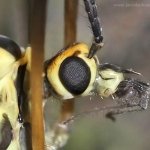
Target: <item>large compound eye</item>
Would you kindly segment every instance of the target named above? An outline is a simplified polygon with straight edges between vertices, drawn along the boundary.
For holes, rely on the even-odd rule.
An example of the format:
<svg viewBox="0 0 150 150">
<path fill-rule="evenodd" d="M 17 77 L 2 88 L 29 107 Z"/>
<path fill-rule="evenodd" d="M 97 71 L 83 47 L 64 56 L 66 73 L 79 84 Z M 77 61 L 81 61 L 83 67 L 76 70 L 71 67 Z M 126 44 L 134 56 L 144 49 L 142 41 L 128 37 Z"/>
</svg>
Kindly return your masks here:
<svg viewBox="0 0 150 150">
<path fill-rule="evenodd" d="M 80 58 L 75 56 L 71 56 L 71 57 L 66 58 L 62 63 L 59 70 L 59 77 L 62 83 L 68 91 L 75 95 L 78 95 L 84 92 L 88 86 L 90 81 L 91 75 L 90 69 L 88 65 Z"/>
<path fill-rule="evenodd" d="M 45 78 L 45 82 L 51 93 L 52 94 L 54 94 L 62 99 L 68 99 L 73 98 L 78 95 L 84 96 L 90 94 L 91 90 L 93 90 L 96 77 L 97 73 L 97 63 L 95 59 L 94 58 L 88 59 L 87 56 L 89 52 L 89 50 L 86 44 L 81 43 L 77 43 L 60 52 L 50 60 L 46 62 L 45 63 L 45 74 L 46 74 Z"/>
</svg>

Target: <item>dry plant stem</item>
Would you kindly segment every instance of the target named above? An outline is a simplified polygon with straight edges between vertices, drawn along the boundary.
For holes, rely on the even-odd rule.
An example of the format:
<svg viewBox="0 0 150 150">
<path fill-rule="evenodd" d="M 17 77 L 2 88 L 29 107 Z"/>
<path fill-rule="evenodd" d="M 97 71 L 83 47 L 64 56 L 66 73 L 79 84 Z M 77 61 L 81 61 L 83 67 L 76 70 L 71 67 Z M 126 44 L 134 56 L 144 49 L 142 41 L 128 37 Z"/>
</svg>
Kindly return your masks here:
<svg viewBox="0 0 150 150">
<path fill-rule="evenodd" d="M 77 12 L 78 4 L 78 0 L 65 0 L 65 13 L 64 15 L 65 19 L 64 17 L 65 25 L 64 42 L 65 46 L 66 46 L 75 42 L 76 42 L 76 31 L 77 27 L 76 29 Z"/>
<path fill-rule="evenodd" d="M 77 10 L 78 0 L 65 0 L 65 11 L 64 18 L 65 26 L 64 41 L 64 45 L 66 46 L 75 42 L 76 40 L 76 26 L 77 14 Z M 55 124 L 54 129 L 53 128 L 55 134 L 53 138 L 54 138 L 53 142 L 55 149 L 59 148 L 61 144 L 59 145 L 55 144 L 58 138 L 56 137 L 63 137 L 64 135 L 68 137 L 68 127 L 66 126 L 59 126 L 60 122 L 61 122 L 68 119 L 72 116 L 74 109 L 74 100 L 73 99 L 66 101 L 62 102 L 61 106 L 61 110 L 59 118 L 57 123 Z M 62 138 L 62 139 L 61 143 L 65 143 L 63 145 L 67 142 L 67 140 Z"/>
<path fill-rule="evenodd" d="M 32 51 L 32 62 L 31 81 L 31 107 L 32 129 L 32 146 L 33 150 L 44 150 L 44 134 L 43 119 L 42 100 L 42 91 L 43 93 L 42 86 L 42 74 L 43 70 L 44 52 L 44 40 L 45 34 L 44 36 L 45 31 L 46 5 L 46 0 L 33 0 L 31 14 L 31 25 L 30 32 L 31 38 L 30 36 Z"/>
<path fill-rule="evenodd" d="M 46 142 L 46 147 L 50 150 L 57 149 L 65 145 L 68 139 L 68 127 L 63 125 L 64 126 L 60 126 L 60 123 L 64 121 L 65 120 L 69 119 L 73 114 L 74 108 L 74 101 L 72 98 L 71 100 L 67 100 L 61 103 L 61 109 L 59 117 L 57 121 L 54 125 L 50 134 L 51 134 L 51 138 L 49 143 L 47 144 Z M 77 8 L 78 0 L 65 0 L 65 14 L 64 18 L 65 22 L 64 45 L 66 46 L 75 42 L 76 40 L 76 24 L 77 12 Z M 50 146 L 49 144 L 50 142 Z"/>
<path fill-rule="evenodd" d="M 64 42 L 65 46 L 66 46 L 75 42 L 76 40 L 76 28 L 77 12 L 78 0 L 65 0 L 65 19 L 64 17 L 65 21 L 65 33 Z M 62 105 L 61 112 L 60 121 L 65 120 L 71 117 L 73 113 L 74 109 L 74 101 L 72 100 L 68 100 L 70 101 L 63 102 Z"/>
</svg>

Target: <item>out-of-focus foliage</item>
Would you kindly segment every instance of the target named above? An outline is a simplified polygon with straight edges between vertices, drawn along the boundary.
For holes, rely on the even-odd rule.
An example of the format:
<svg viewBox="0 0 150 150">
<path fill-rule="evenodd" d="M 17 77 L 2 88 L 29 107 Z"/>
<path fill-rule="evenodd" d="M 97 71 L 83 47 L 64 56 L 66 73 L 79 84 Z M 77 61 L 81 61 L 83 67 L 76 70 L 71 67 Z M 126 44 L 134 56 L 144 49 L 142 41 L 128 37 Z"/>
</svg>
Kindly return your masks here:
<svg viewBox="0 0 150 150">
<path fill-rule="evenodd" d="M 23 0 L 15 0 L 11 1 L 7 0 L 1 0 L 0 3 L 0 34 L 2 34 L 12 38 L 13 39 L 18 43 L 23 46 L 27 45 L 28 27 L 28 18 L 27 16 L 28 12 L 27 1 Z"/>
</svg>

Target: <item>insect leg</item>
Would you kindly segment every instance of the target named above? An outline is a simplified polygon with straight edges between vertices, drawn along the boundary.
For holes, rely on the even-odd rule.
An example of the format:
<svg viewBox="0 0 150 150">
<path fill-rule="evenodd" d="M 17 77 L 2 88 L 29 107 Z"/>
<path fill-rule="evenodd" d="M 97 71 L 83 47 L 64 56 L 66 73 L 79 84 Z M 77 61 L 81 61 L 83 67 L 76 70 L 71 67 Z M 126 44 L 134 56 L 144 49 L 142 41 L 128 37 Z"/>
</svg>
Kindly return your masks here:
<svg viewBox="0 0 150 150">
<path fill-rule="evenodd" d="M 92 58 L 94 56 L 98 49 L 102 48 L 103 46 L 103 41 L 102 30 L 101 26 L 97 13 L 97 7 L 95 1 L 96 0 L 84 0 L 85 9 L 88 15 L 88 16 L 91 26 L 94 37 L 94 42 L 93 42 L 91 47 L 90 50 L 89 55 L 88 53 L 88 58 Z"/>
<path fill-rule="evenodd" d="M 106 115 L 106 118 L 113 120 L 111 121 L 116 121 L 115 115 L 122 114 L 127 112 L 140 111 L 145 110 L 140 106 L 134 105 L 136 106 L 120 106 L 120 108 L 118 107 L 119 108 L 115 108 L 110 111 L 108 109 L 108 113 L 106 113 L 105 117 Z"/>
</svg>

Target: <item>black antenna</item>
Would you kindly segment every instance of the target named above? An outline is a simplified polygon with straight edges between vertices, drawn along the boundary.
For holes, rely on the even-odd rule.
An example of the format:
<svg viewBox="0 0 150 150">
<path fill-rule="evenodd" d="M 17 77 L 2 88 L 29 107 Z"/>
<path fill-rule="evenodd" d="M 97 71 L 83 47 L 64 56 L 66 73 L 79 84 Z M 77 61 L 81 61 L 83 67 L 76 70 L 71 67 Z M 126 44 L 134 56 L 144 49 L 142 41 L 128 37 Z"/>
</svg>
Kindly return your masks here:
<svg viewBox="0 0 150 150">
<path fill-rule="evenodd" d="M 97 13 L 97 6 L 95 2 L 95 0 L 84 0 L 85 7 L 86 13 L 87 11 L 88 17 L 90 22 L 94 37 L 94 40 L 90 49 L 90 51 L 88 55 L 88 58 L 92 58 L 94 56 L 98 49 L 102 48 L 104 44 L 103 43 L 102 29 L 101 26 Z"/>
</svg>

